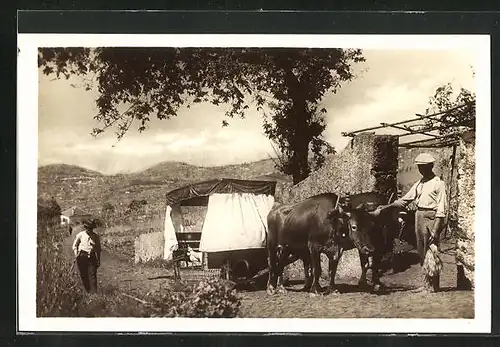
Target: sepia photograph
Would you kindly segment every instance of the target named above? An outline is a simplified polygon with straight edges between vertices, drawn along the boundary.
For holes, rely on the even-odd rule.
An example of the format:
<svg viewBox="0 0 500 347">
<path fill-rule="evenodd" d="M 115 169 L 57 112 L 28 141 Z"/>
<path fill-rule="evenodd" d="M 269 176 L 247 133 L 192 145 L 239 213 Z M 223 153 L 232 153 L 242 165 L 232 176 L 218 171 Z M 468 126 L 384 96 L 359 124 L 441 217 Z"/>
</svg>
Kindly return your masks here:
<svg viewBox="0 0 500 347">
<path fill-rule="evenodd" d="M 138 329 L 142 331 L 185 331 L 230 329 L 236 331 L 310 331 L 333 332 L 368 331 L 490 331 L 490 249 L 489 202 L 480 203 L 480 194 L 489 194 L 489 40 L 488 36 L 322 35 L 80 35 L 19 35 L 19 125 L 20 167 L 19 180 L 25 182 L 19 202 L 27 214 L 18 230 L 19 272 L 19 324 L 42 330 Z M 112 325 L 99 319 L 117 318 Z"/>
</svg>

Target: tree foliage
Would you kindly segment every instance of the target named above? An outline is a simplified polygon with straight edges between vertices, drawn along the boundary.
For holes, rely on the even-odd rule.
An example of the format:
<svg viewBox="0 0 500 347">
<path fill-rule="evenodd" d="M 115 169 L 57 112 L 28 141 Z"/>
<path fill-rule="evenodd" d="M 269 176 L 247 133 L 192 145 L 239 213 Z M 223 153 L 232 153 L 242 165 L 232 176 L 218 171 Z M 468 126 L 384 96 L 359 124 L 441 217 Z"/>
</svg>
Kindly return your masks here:
<svg viewBox="0 0 500 347">
<path fill-rule="evenodd" d="M 353 49 L 323 49 L 239 48 L 139 48 L 106 47 L 93 49 L 83 48 L 40 48 L 38 63 L 44 74 L 54 74 L 58 77 L 82 76 L 85 89 L 97 88 L 99 95 L 96 101 L 98 112 L 95 116 L 99 126 L 93 129 L 93 135 L 97 135 L 109 128 L 114 128 L 120 140 L 135 122 L 139 131 L 145 130 L 152 117 L 167 119 L 176 116 L 181 106 L 203 102 L 227 106 L 226 115 L 229 119 L 236 117 L 244 118 L 249 108 L 253 107 L 265 114 L 263 127 L 266 135 L 278 146 L 282 156 L 281 169 L 288 174 L 292 174 L 296 183 L 306 177 L 310 170 L 308 156 L 311 151 L 315 163 L 320 165 L 324 159 L 323 154 L 333 149 L 320 137 L 326 126 L 324 121 L 325 109 L 318 110 L 320 102 L 327 92 L 336 92 L 342 83 L 353 79 L 352 64 L 364 61 L 361 50 Z M 227 126 L 229 120 L 224 118 L 222 125 Z"/>
<path fill-rule="evenodd" d="M 450 82 L 437 88 L 433 96 L 429 98 L 429 106 L 426 110 L 426 115 L 443 113 L 437 117 L 440 121 L 430 120 L 427 121 L 428 125 L 439 126 L 438 130 L 441 135 L 445 135 L 453 133 L 460 129 L 466 128 L 471 129 L 475 129 L 476 111 L 476 94 L 464 88 L 460 88 L 460 91 L 457 95 Z"/>
</svg>

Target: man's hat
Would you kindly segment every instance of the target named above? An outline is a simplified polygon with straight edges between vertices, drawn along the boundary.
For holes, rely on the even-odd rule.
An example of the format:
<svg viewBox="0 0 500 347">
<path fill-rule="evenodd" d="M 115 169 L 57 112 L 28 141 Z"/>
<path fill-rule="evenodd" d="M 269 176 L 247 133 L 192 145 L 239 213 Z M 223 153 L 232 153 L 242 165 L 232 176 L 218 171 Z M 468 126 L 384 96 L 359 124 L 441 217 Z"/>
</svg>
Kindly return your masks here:
<svg viewBox="0 0 500 347">
<path fill-rule="evenodd" d="M 431 155 L 427 153 L 422 153 L 417 156 L 415 160 L 415 164 L 420 165 L 431 164 L 435 162 L 435 158 Z"/>
<path fill-rule="evenodd" d="M 84 228 L 88 230 L 92 230 L 96 228 L 97 227 L 96 222 L 94 219 L 88 219 L 90 220 L 85 220 L 83 223 Z"/>
</svg>

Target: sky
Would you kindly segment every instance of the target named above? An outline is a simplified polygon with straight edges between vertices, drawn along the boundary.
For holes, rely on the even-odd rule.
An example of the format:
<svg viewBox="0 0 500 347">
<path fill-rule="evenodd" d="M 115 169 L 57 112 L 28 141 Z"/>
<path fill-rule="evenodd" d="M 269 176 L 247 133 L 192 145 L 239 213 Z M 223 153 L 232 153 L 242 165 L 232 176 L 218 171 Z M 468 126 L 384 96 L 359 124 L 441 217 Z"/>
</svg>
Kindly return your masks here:
<svg viewBox="0 0 500 347">
<path fill-rule="evenodd" d="M 118 142 L 113 129 L 95 139 L 89 134 L 97 124 L 93 117 L 98 112 L 94 102 L 98 95 L 95 91 L 86 91 L 78 86 L 79 80 L 58 80 L 39 72 L 38 145 L 38 165 L 61 163 L 77 165 L 107 174 L 139 171 L 165 161 L 179 161 L 202 166 L 227 165 L 266 159 L 274 155 L 274 150 L 262 130 L 262 116 L 255 110 L 250 109 L 245 119 L 229 120 L 231 126 L 221 128 L 225 110 L 224 106 L 214 106 L 210 104 L 197 104 L 189 109 L 183 107 L 175 118 L 168 120 L 153 120 L 147 130 L 141 133 L 132 128 L 122 140 Z M 378 125 L 382 122 L 393 122 L 410 118 L 417 113 L 424 113 L 429 99 L 437 87 L 449 82 L 456 91 L 463 87 L 475 92 L 473 73 L 476 57 L 468 50 L 363 50 L 366 62 L 354 65 L 357 78 L 342 85 L 336 94 L 330 93 L 323 99 L 322 104 L 327 110 L 324 138 L 340 152 L 350 139 L 342 136 L 342 132 Z"/>
</svg>

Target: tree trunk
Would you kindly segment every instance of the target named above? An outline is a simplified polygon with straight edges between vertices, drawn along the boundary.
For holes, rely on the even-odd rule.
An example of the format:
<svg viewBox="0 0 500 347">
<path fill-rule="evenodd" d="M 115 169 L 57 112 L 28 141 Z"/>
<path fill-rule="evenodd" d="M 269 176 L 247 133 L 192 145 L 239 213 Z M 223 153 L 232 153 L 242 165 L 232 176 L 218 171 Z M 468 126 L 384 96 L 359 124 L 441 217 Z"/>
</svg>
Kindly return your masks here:
<svg viewBox="0 0 500 347">
<path fill-rule="evenodd" d="M 294 62 L 291 61 L 289 56 L 283 55 L 277 57 L 275 63 L 284 73 L 284 78 L 286 86 L 287 96 L 292 102 L 286 115 L 288 128 L 293 130 L 293 134 L 287 134 L 286 148 L 292 153 L 291 156 L 286 158 L 287 162 L 285 166 L 284 173 L 292 175 L 294 185 L 307 178 L 310 172 L 308 159 L 309 149 L 309 145 L 312 139 L 308 121 L 311 115 L 308 112 L 305 90 L 309 87 L 301 83 L 299 76 L 295 75 L 293 70 Z"/>
<path fill-rule="evenodd" d="M 291 159 L 293 163 L 292 168 L 293 166 L 292 176 L 294 185 L 298 183 L 308 177 L 310 170 L 308 160 L 308 149 L 310 140 L 308 140 L 300 134 L 297 134 L 296 137 L 297 137 L 296 141 L 292 146 L 293 151 L 293 155 Z"/>
<path fill-rule="evenodd" d="M 292 64 L 286 59 L 281 62 L 285 72 L 285 78 L 292 104 L 289 117 L 292 117 L 290 124 L 293 124 L 293 128 L 295 132 L 289 143 L 292 153 L 291 163 L 293 183 L 294 185 L 308 177 L 310 171 L 308 159 L 309 145 L 312 139 L 310 135 L 308 123 L 309 116 L 303 90 L 304 86 L 302 86 L 299 80 L 292 70 Z"/>
</svg>

